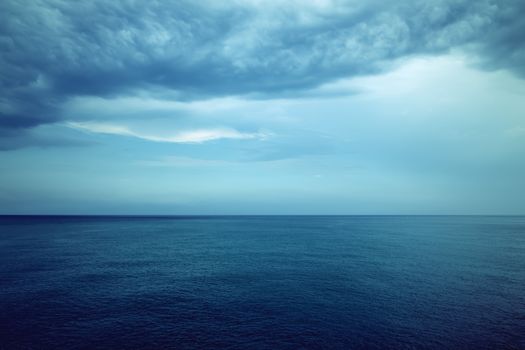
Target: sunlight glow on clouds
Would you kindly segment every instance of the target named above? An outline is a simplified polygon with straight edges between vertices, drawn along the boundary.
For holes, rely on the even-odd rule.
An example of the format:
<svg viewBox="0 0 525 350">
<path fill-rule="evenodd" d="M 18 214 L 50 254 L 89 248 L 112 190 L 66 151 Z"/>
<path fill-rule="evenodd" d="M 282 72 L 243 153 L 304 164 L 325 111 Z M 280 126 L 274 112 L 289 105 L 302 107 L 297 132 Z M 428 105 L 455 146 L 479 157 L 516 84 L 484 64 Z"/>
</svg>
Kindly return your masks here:
<svg viewBox="0 0 525 350">
<path fill-rule="evenodd" d="M 263 133 L 243 133 L 233 129 L 224 128 L 216 129 L 201 129 L 180 131 L 173 134 L 165 133 L 162 135 L 149 134 L 138 131 L 134 131 L 126 126 L 113 124 L 89 122 L 68 122 L 66 126 L 76 129 L 88 131 L 94 133 L 108 134 L 124 136 L 130 136 L 149 141 L 157 142 L 178 143 L 200 143 L 222 139 L 255 139 L 264 140 L 270 135 Z"/>
</svg>

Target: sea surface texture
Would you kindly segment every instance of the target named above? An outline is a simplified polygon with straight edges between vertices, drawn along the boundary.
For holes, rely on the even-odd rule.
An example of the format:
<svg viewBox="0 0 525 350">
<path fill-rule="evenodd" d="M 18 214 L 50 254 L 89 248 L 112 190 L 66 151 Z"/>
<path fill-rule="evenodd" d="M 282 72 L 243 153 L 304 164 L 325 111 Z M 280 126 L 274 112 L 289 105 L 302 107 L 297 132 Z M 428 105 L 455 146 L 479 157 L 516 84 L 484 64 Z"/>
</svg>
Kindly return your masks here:
<svg viewBox="0 0 525 350">
<path fill-rule="evenodd" d="M 317 216 L 255 216 L 251 217 L 0 217 L 0 349 L 391 349 L 525 349 L 525 217 Z"/>
</svg>

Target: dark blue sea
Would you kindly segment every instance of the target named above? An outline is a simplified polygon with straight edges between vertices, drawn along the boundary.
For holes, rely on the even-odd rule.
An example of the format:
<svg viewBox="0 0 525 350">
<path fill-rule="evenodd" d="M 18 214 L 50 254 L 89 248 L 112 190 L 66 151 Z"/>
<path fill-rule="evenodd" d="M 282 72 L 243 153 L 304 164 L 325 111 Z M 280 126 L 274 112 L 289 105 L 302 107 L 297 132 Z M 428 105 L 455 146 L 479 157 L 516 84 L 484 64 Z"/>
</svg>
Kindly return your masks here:
<svg viewBox="0 0 525 350">
<path fill-rule="evenodd" d="M 525 217 L 435 216 L 342 216 L 138 217 L 4 217 L 0 221 L 0 349 L 403 349 L 525 349 Z"/>
</svg>

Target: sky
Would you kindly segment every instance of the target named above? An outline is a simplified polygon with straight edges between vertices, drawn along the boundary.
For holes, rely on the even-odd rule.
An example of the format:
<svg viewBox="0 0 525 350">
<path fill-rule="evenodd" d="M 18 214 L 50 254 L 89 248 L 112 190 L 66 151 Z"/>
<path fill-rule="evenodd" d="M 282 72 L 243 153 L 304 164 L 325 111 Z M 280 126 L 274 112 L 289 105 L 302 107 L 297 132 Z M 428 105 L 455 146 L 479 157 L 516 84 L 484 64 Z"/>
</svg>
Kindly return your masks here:
<svg viewBox="0 0 525 350">
<path fill-rule="evenodd" d="M 440 0 L 360 1 L 348 0 L 114 1 L 2 0 L 0 4 L 0 214 L 359 214 L 525 214 L 525 2 L 521 0 Z"/>
</svg>

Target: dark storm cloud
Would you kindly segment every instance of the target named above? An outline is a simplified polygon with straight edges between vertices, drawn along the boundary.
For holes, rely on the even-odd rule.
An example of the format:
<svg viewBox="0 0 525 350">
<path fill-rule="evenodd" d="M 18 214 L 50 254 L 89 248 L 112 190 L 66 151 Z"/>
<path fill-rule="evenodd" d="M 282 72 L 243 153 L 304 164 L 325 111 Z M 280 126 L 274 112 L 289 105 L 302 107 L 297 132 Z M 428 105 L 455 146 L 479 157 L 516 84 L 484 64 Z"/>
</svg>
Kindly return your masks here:
<svg viewBox="0 0 525 350">
<path fill-rule="evenodd" d="M 60 105 L 69 98 L 80 95 L 103 96 L 130 94 L 140 89 L 165 88 L 177 91 L 181 99 L 205 98 L 219 95 L 251 93 L 258 96 L 305 90 L 336 78 L 378 72 L 387 68 L 391 60 L 414 54 L 436 54 L 461 45 L 478 55 L 482 65 L 490 69 L 505 68 L 525 77 L 525 2 L 517 0 L 491 1 L 446 0 L 422 1 L 335 1 L 329 4 L 287 1 L 265 2 L 249 1 L 245 2 L 129 1 L 3 1 L 0 5 L 0 94 L 0 130 L 24 129 L 61 120 Z"/>
<path fill-rule="evenodd" d="M 512 70 L 522 78 L 525 78 L 525 1 L 519 0 L 513 1 L 508 4 L 504 3 L 499 4 L 498 16 L 494 16 L 492 24 L 487 31 L 481 33 L 479 50 L 483 59 L 482 63 L 484 67 L 490 69 L 507 68 Z"/>
</svg>

